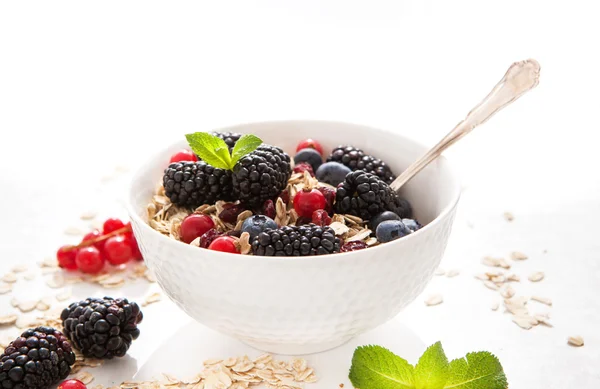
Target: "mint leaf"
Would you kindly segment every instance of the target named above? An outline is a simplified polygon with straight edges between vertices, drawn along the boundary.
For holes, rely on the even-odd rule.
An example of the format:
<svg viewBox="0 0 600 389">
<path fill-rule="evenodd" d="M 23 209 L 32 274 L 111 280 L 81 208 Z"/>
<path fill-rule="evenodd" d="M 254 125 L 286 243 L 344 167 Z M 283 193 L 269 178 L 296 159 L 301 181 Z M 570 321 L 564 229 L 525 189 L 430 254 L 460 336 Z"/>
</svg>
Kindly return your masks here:
<svg viewBox="0 0 600 389">
<path fill-rule="evenodd" d="M 492 354 L 487 352 L 468 353 L 465 358 L 457 359 L 450 362 L 449 369 L 450 371 L 449 378 L 443 389 L 506 389 L 508 385 L 507 380 L 502 367 L 498 359 Z"/>
<path fill-rule="evenodd" d="M 203 160 L 214 167 L 229 170 L 232 168 L 231 162 L 231 158 L 227 144 L 222 139 L 210 134 L 202 132 L 197 132 L 192 134 L 187 134 L 186 138 L 193 152 L 195 153 Z"/>
<path fill-rule="evenodd" d="M 350 380 L 355 388 L 366 389 L 415 389 L 413 377 L 413 366 L 403 359 L 394 354 L 390 351 L 380 346 L 365 346 L 356 348 L 352 360 L 352 364 L 349 375 Z"/>
<path fill-rule="evenodd" d="M 440 342 L 438 342 L 428 348 L 420 358 L 414 370 L 414 378 L 416 386 L 416 389 L 443 389 L 448 377 L 448 360 Z"/>
<path fill-rule="evenodd" d="M 249 134 L 247 134 L 240 137 L 233 148 L 232 152 L 231 169 L 243 156 L 252 152 L 263 143 L 261 139 L 256 136 Z"/>
</svg>

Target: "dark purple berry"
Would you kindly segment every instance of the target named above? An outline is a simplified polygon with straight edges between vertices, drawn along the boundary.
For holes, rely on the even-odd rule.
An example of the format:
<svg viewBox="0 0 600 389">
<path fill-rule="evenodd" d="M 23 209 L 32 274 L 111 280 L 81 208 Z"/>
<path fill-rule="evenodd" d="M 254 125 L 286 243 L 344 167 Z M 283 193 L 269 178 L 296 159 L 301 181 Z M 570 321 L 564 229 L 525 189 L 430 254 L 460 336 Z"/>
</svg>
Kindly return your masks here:
<svg viewBox="0 0 600 389">
<path fill-rule="evenodd" d="M 312 168 L 313 172 L 316 172 L 319 167 L 323 162 L 322 156 L 319 152 L 314 149 L 310 148 L 300 150 L 295 156 L 293 161 L 297 164 L 304 163 L 308 163 Z"/>
<path fill-rule="evenodd" d="M 340 163 L 336 162 L 326 162 L 320 166 L 316 172 L 316 178 L 321 182 L 323 182 L 333 186 L 336 186 L 343 182 L 347 174 L 351 172 L 351 169 L 344 165 Z"/>
<path fill-rule="evenodd" d="M 386 243 L 403 237 L 412 233 L 412 231 L 406 227 L 402 221 L 398 220 L 388 220 L 380 223 L 376 231 L 376 236 L 378 241 L 382 243 Z"/>
</svg>

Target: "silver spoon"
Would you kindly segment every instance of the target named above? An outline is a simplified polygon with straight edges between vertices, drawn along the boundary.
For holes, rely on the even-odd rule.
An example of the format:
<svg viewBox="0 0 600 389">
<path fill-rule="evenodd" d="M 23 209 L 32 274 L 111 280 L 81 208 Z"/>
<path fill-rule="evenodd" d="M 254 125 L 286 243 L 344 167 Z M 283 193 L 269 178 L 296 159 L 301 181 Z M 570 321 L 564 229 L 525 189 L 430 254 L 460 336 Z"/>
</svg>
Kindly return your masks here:
<svg viewBox="0 0 600 389">
<path fill-rule="evenodd" d="M 424 155 L 412 164 L 390 184 L 391 188 L 397 191 L 407 182 L 425 167 L 439 156 L 449 147 L 468 134 L 477 126 L 484 123 L 496 113 L 516 100 L 525 93 L 539 84 L 540 65 L 535 59 L 529 59 L 524 61 L 513 63 L 509 68 L 504 76 L 484 99 L 467 114 L 466 118 L 462 121 L 440 141 Z"/>
</svg>

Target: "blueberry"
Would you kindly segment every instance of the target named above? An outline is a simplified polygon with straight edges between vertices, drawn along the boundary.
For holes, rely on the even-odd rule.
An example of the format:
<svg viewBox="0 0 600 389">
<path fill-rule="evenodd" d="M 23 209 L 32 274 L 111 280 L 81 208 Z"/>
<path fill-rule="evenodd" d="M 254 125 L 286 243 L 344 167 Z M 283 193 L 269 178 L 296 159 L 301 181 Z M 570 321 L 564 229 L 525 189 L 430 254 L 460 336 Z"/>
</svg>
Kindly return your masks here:
<svg viewBox="0 0 600 389">
<path fill-rule="evenodd" d="M 408 229 L 409 229 L 413 232 L 417 231 L 418 230 L 422 227 L 420 223 L 417 221 L 413 219 L 408 219 L 404 218 L 406 219 L 402 219 L 402 221 Z"/>
<path fill-rule="evenodd" d="M 392 220 L 396 220 L 398 221 L 402 219 L 395 213 L 390 211 L 385 211 L 378 214 L 371 219 L 369 223 L 370 223 L 370 228 L 372 231 L 376 231 L 379 224 L 383 222 L 383 221 Z"/>
<path fill-rule="evenodd" d="M 316 178 L 320 181 L 337 187 L 340 183 L 344 181 L 347 174 L 351 172 L 351 169 L 344 165 L 338 162 L 326 162 L 319 167 L 316 172 Z"/>
<path fill-rule="evenodd" d="M 244 232 L 248 232 L 250 235 L 250 242 L 261 233 L 269 229 L 274 229 L 278 228 L 278 227 L 274 220 L 266 216 L 262 215 L 254 215 L 245 220 L 240 231 Z"/>
<path fill-rule="evenodd" d="M 297 164 L 304 162 L 310 164 L 315 173 L 323 162 L 323 161 L 320 153 L 314 149 L 310 148 L 306 148 L 299 151 L 294 158 L 294 162 Z"/>
<path fill-rule="evenodd" d="M 402 221 L 398 220 L 388 220 L 380 223 L 377 228 L 376 233 L 377 240 L 382 243 L 389 242 L 401 238 L 413 232 L 407 228 Z"/>
</svg>

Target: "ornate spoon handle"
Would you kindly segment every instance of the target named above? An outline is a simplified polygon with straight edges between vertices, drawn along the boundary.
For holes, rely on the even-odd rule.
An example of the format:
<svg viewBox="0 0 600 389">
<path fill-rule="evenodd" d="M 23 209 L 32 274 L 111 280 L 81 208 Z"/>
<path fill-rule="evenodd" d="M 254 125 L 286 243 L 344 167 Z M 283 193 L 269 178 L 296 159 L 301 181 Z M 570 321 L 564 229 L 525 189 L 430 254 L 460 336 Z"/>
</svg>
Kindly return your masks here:
<svg viewBox="0 0 600 389">
<path fill-rule="evenodd" d="M 392 182 L 391 187 L 396 191 L 425 167 L 439 156 L 450 146 L 472 131 L 477 126 L 484 123 L 496 113 L 516 100 L 525 93 L 539 84 L 540 65 L 535 59 L 528 59 L 511 65 L 504 76 L 484 99 L 467 114 L 466 118 L 462 121 L 422 157 L 409 166 L 403 173 Z"/>
</svg>

